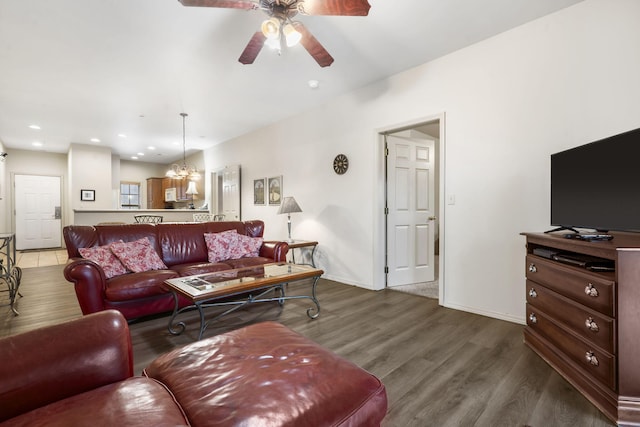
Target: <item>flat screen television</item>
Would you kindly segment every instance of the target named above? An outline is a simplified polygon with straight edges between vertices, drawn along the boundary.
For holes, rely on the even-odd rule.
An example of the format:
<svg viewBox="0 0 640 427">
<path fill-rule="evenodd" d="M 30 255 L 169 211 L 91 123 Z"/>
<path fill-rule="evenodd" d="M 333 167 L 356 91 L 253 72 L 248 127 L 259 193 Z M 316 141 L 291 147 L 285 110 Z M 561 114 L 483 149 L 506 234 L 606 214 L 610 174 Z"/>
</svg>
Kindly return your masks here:
<svg viewBox="0 0 640 427">
<path fill-rule="evenodd" d="M 605 232 L 614 230 L 621 231 L 640 231 L 640 128 L 551 155 L 551 225 L 563 229 L 585 228 Z"/>
</svg>

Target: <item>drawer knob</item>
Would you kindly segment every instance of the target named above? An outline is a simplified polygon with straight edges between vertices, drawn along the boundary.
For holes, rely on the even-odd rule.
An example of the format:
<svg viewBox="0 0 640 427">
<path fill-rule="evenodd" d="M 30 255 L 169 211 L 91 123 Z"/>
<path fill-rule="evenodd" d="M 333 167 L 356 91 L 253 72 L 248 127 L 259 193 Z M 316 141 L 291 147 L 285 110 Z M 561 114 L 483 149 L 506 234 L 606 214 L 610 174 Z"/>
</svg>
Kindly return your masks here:
<svg viewBox="0 0 640 427">
<path fill-rule="evenodd" d="M 537 323 L 537 318 L 534 313 L 532 313 L 529 315 L 529 319 L 530 323 L 535 324 Z"/>
<path fill-rule="evenodd" d="M 599 293 L 596 287 L 591 283 L 589 283 L 585 288 L 585 292 L 588 296 L 593 297 L 598 297 Z"/>
<path fill-rule="evenodd" d="M 529 272 L 534 273 L 538 272 L 537 271 L 537 268 L 535 264 L 533 263 L 531 263 L 528 268 Z"/>
<path fill-rule="evenodd" d="M 537 297 L 537 293 L 534 288 L 531 288 L 528 293 L 531 298 L 535 298 Z"/>
<path fill-rule="evenodd" d="M 586 327 L 591 331 L 595 332 L 599 331 L 599 328 L 597 324 L 592 317 L 589 317 L 585 322 Z"/>
<path fill-rule="evenodd" d="M 593 351 L 587 351 L 585 357 L 587 362 L 594 366 L 599 366 L 599 362 Z"/>
</svg>

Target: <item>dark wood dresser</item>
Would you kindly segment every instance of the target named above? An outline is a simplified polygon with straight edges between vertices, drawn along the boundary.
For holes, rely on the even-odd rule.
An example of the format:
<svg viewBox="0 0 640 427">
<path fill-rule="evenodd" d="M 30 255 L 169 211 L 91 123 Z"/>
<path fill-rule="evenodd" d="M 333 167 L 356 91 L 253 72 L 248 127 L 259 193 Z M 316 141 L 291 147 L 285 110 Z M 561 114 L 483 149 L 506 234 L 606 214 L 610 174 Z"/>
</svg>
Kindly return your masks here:
<svg viewBox="0 0 640 427">
<path fill-rule="evenodd" d="M 526 326 L 524 330 L 524 341 L 530 347 L 605 414 L 619 425 L 640 425 L 640 234 L 630 233 L 614 234 L 613 240 L 589 242 L 565 238 L 562 234 L 522 233 L 526 238 Z"/>
</svg>

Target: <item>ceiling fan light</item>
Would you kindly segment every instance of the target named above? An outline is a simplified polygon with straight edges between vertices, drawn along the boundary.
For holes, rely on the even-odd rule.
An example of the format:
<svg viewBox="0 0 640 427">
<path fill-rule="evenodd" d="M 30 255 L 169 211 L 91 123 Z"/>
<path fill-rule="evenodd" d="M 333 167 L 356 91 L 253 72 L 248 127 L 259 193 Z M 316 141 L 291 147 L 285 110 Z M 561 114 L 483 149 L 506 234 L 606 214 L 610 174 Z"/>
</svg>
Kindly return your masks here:
<svg viewBox="0 0 640 427">
<path fill-rule="evenodd" d="M 285 37 L 288 48 L 294 46 L 299 43 L 302 37 L 302 34 L 296 30 L 292 24 L 288 23 L 283 28 L 283 33 Z"/>
<path fill-rule="evenodd" d="M 275 39 L 279 37 L 280 27 L 280 22 L 274 17 L 264 21 L 261 26 L 262 33 L 269 39 Z"/>
<path fill-rule="evenodd" d="M 174 169 L 171 169 L 167 171 L 165 175 L 166 176 L 170 178 L 174 178 L 178 175 L 177 174 Z"/>
<path fill-rule="evenodd" d="M 265 45 L 266 45 L 272 49 L 276 49 L 277 50 L 281 49 L 280 39 L 278 38 L 267 38 L 266 42 L 265 40 Z"/>
</svg>

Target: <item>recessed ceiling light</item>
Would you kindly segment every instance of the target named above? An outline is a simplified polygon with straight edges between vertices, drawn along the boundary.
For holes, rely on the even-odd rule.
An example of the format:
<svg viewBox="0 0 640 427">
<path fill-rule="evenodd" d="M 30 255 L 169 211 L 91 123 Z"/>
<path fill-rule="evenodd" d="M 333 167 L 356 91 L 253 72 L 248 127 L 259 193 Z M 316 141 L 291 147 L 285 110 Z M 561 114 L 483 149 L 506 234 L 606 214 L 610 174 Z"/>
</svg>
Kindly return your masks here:
<svg viewBox="0 0 640 427">
<path fill-rule="evenodd" d="M 136 160 L 139 158 L 136 156 L 131 156 L 131 159 Z"/>
<path fill-rule="evenodd" d="M 117 135 L 117 136 L 121 138 L 125 138 L 128 136 L 125 134 L 121 133 Z"/>
<path fill-rule="evenodd" d="M 308 82 L 308 86 L 312 89 L 316 89 L 319 88 L 320 82 L 317 80 L 309 80 Z"/>
<path fill-rule="evenodd" d="M 43 145 L 43 143 L 38 141 L 35 141 L 31 144 L 34 146 L 38 147 L 42 147 Z"/>
<path fill-rule="evenodd" d="M 28 126 L 30 127 L 29 128 L 36 130 L 40 130 L 41 128 L 40 126 L 33 124 Z"/>
<path fill-rule="evenodd" d="M 148 146 L 147 149 L 150 150 L 154 150 L 157 148 L 153 146 Z"/>
<path fill-rule="evenodd" d="M 142 156 L 146 155 L 142 152 L 137 153 L 138 156 Z"/>
<path fill-rule="evenodd" d="M 100 139 L 96 138 L 91 138 L 90 141 L 96 143 L 100 143 L 101 141 Z"/>
</svg>

